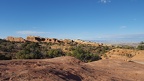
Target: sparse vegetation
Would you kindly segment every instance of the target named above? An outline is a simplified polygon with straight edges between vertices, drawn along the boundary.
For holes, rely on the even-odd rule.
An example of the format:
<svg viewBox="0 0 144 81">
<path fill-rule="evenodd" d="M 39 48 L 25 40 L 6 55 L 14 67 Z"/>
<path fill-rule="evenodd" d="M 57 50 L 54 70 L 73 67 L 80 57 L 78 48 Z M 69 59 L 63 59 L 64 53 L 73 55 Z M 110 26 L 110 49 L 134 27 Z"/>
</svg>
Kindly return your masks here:
<svg viewBox="0 0 144 81">
<path fill-rule="evenodd" d="M 142 40 L 142 43 L 141 41 L 137 47 L 138 50 L 144 50 L 144 42 Z"/>
<path fill-rule="evenodd" d="M 42 55 L 39 48 L 39 44 L 37 43 L 31 42 L 33 43 L 27 42 L 23 44 L 22 45 L 22 49 L 21 47 L 22 51 L 21 49 L 20 51 L 16 53 L 16 58 L 19 59 L 38 59 L 42 58 Z"/>
<path fill-rule="evenodd" d="M 134 46 L 124 45 L 120 45 L 122 46 L 117 46 L 117 48 L 126 49 L 135 49 L 135 47 Z"/>
<path fill-rule="evenodd" d="M 0 54 L 0 60 L 11 60 L 11 57 L 10 57 L 6 55 Z"/>
<path fill-rule="evenodd" d="M 79 44 L 74 42 L 65 44 L 63 42 L 61 43 L 55 44 L 57 43 L 53 43 L 37 42 L 12 42 L 4 40 L 0 40 L 0 50 L 1 56 L 0 58 L 3 59 L 31 59 L 52 58 L 62 56 L 72 56 L 77 58 L 84 62 L 88 62 L 97 60 L 101 59 L 101 55 L 102 55 L 106 52 L 112 49 L 111 47 L 105 46 L 95 46 L 84 44 Z M 56 46 L 55 48 L 53 47 Z"/>
<path fill-rule="evenodd" d="M 61 49 L 52 49 L 48 50 L 48 51 L 46 55 L 46 58 L 51 58 L 63 56 L 65 55 Z"/>
<path fill-rule="evenodd" d="M 140 50 L 144 50 L 144 42 L 141 42 L 136 48 L 126 45 L 121 46 L 117 47 L 111 46 L 107 46 L 101 45 L 95 46 L 88 44 L 79 44 L 74 42 L 65 44 L 64 42 L 59 43 L 55 43 L 37 42 L 12 42 L 4 40 L 0 40 L 0 60 L 20 59 L 40 59 L 51 58 L 63 56 L 71 56 L 75 57 L 80 60 L 84 62 L 88 62 L 95 61 L 101 59 L 101 56 L 104 56 L 106 59 L 107 55 L 105 53 L 115 48 L 127 49 Z M 128 53 L 129 54 L 121 54 L 130 58 L 134 56 L 133 55 Z M 115 52 L 115 50 L 112 51 Z M 119 52 L 119 51 L 120 50 L 116 51 Z"/>
<path fill-rule="evenodd" d="M 78 59 L 79 59 L 84 62 L 88 62 L 95 61 L 101 59 L 99 55 L 98 54 L 94 54 L 86 50 L 82 49 L 82 47 L 78 46 L 80 47 L 77 47 L 73 49 L 71 54 L 69 55 L 72 56 L 73 56 L 77 58 Z"/>
</svg>

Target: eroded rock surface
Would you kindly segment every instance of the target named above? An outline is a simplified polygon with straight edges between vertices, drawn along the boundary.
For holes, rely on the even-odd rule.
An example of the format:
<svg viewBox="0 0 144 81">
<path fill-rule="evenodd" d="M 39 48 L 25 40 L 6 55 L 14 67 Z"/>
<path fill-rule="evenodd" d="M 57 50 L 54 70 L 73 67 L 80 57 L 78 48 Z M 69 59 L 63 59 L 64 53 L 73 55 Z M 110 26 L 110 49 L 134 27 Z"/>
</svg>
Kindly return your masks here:
<svg viewBox="0 0 144 81">
<path fill-rule="evenodd" d="M 80 61 L 73 57 L 67 56 L 65 57 L 60 57 L 52 59 L 48 59 L 30 60 L 10 60 L 0 61 L 0 81 L 144 81 L 144 65 L 142 64 L 137 63 L 133 62 L 129 62 L 120 60 L 108 59 L 92 62 L 88 63 L 84 63 Z"/>
</svg>

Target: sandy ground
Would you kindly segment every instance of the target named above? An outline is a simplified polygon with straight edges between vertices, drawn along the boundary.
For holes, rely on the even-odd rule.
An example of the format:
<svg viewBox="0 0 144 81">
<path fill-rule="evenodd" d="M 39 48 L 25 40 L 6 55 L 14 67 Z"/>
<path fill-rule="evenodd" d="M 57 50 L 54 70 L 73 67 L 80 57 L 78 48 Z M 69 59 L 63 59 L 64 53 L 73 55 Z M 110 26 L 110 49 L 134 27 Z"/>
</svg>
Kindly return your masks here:
<svg viewBox="0 0 144 81">
<path fill-rule="evenodd" d="M 32 60 L 5 60 L 7 61 L 1 60 L 0 63 L 0 81 L 144 81 L 144 65 L 143 63 L 135 62 L 129 62 L 121 60 L 111 59 L 106 59 L 92 62 L 86 63 L 84 63 L 78 60 L 73 57 L 65 56 L 67 57 L 60 57 L 52 59 L 48 59 Z"/>
</svg>

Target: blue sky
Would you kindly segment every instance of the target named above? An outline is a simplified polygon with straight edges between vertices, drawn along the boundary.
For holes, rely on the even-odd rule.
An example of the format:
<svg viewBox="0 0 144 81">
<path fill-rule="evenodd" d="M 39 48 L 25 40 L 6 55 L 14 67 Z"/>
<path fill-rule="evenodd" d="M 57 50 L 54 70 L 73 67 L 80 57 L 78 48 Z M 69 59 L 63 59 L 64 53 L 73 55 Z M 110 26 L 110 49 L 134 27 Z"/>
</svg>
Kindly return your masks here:
<svg viewBox="0 0 144 81">
<path fill-rule="evenodd" d="M 40 36 L 44 37 L 57 38 L 61 39 L 65 38 L 74 39 L 95 40 L 137 40 L 142 41 L 144 38 L 144 0 L 0 0 L 0 38 L 5 38 L 8 36 L 25 37 L 28 35 Z"/>
</svg>

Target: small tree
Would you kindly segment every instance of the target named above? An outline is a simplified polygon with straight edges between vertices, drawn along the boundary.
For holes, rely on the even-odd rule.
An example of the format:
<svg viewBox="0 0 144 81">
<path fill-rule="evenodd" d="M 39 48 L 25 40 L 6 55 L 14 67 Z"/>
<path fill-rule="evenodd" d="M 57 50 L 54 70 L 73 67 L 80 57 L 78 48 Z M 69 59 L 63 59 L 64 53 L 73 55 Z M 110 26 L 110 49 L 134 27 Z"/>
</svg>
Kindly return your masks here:
<svg viewBox="0 0 144 81">
<path fill-rule="evenodd" d="M 144 42 L 142 41 L 137 47 L 138 50 L 144 50 Z"/>
<path fill-rule="evenodd" d="M 138 45 L 137 49 L 140 50 L 144 50 L 144 45 Z"/>
</svg>

